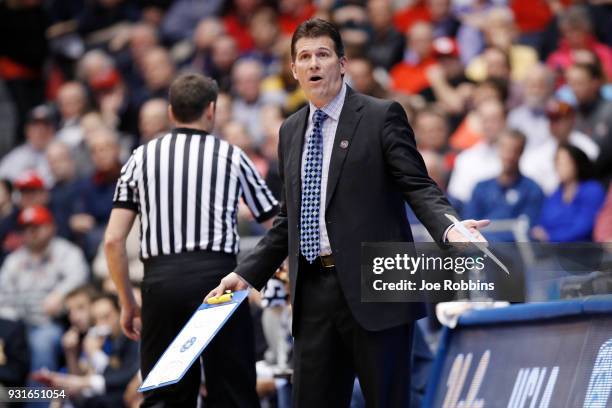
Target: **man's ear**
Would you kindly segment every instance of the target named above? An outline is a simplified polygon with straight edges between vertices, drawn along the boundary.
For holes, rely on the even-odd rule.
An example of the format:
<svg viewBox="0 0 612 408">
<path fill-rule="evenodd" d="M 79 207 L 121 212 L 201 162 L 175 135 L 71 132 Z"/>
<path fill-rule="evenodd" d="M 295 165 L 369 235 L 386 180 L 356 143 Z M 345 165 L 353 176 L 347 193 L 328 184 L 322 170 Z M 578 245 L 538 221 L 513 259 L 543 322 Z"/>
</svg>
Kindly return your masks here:
<svg viewBox="0 0 612 408">
<path fill-rule="evenodd" d="M 297 74 L 295 66 L 295 64 L 293 61 L 291 64 L 291 69 L 293 76 L 295 80 L 298 80 Z"/>
<path fill-rule="evenodd" d="M 341 75 L 347 74 L 346 73 L 348 62 L 346 56 L 342 56 L 339 60 L 341 66 L 340 69 Z"/>
<path fill-rule="evenodd" d="M 214 120 L 216 109 L 216 102 L 213 101 L 209 103 L 205 110 L 205 115 L 206 119 L 210 121 Z"/>
<path fill-rule="evenodd" d="M 170 105 L 168 105 L 167 110 L 168 117 L 171 123 L 176 124 L 176 120 L 172 111 L 172 106 Z"/>
</svg>

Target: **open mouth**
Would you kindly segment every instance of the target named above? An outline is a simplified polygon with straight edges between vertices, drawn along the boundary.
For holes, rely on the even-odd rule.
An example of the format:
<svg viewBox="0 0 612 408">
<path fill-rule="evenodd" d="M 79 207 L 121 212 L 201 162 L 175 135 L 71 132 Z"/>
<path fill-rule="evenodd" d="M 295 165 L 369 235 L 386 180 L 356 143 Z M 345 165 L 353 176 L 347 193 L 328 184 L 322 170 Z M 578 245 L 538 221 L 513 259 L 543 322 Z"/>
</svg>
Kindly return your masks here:
<svg viewBox="0 0 612 408">
<path fill-rule="evenodd" d="M 320 76 L 315 76 L 317 75 L 310 77 L 310 82 L 313 83 L 317 83 L 321 81 L 322 79 L 322 77 Z"/>
</svg>

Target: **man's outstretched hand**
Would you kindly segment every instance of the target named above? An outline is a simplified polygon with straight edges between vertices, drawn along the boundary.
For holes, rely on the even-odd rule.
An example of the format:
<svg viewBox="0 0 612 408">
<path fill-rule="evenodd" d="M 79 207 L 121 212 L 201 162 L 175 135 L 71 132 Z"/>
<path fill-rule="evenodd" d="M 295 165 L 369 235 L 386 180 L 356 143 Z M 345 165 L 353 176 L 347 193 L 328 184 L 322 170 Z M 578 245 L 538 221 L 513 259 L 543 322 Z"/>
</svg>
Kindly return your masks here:
<svg viewBox="0 0 612 408">
<path fill-rule="evenodd" d="M 231 272 L 222 279 L 219 285 L 206 295 L 204 302 L 210 298 L 219 296 L 224 294 L 225 290 L 237 291 L 245 289 L 249 287 L 248 283 L 242 278 L 238 274 Z"/>
<path fill-rule="evenodd" d="M 490 220 L 475 220 L 471 219 L 467 220 L 461 221 L 462 225 L 466 228 L 477 242 L 481 242 L 486 243 L 487 241 L 478 230 L 490 225 Z M 453 243 L 470 242 L 457 228 L 453 226 L 447 233 L 447 242 Z"/>
</svg>

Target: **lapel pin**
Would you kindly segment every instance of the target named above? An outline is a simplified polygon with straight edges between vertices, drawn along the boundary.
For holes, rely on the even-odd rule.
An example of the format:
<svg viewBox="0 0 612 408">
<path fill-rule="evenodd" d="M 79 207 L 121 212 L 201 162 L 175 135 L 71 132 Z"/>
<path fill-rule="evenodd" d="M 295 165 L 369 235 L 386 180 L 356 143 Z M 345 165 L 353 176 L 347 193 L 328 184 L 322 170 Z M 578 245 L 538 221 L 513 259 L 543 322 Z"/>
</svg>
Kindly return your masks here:
<svg viewBox="0 0 612 408">
<path fill-rule="evenodd" d="M 340 147 L 344 149 L 346 149 L 347 148 L 349 144 L 348 140 L 342 140 L 340 143 Z"/>
</svg>

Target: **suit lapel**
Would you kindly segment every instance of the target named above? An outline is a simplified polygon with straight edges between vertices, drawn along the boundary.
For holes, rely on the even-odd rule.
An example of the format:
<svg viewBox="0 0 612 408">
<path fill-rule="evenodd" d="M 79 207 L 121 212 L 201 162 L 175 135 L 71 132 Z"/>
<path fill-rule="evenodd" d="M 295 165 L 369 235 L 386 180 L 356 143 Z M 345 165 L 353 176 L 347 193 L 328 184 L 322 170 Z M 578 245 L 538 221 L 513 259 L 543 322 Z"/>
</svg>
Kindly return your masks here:
<svg viewBox="0 0 612 408">
<path fill-rule="evenodd" d="M 301 165 L 305 134 L 307 127 L 309 110 L 308 105 L 300 111 L 299 115 L 296 119 L 296 126 L 292 133 L 293 133 L 293 142 L 290 146 L 290 164 L 291 168 L 290 181 L 290 185 L 296 201 L 296 207 L 300 212 L 301 202 Z"/>
<path fill-rule="evenodd" d="M 362 115 L 359 111 L 362 105 L 357 94 L 351 88 L 347 86 L 347 90 L 344 104 L 340 116 L 338 126 L 336 131 L 330 163 L 326 195 L 326 209 L 328 207 L 337 185 L 346 156 L 351 146 L 356 127 L 360 120 Z"/>
</svg>

